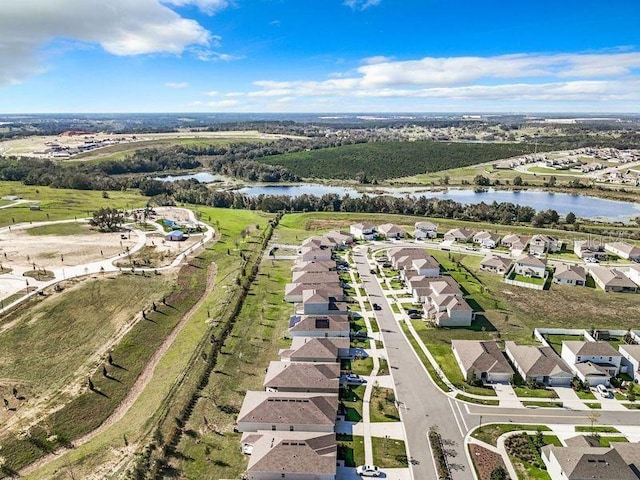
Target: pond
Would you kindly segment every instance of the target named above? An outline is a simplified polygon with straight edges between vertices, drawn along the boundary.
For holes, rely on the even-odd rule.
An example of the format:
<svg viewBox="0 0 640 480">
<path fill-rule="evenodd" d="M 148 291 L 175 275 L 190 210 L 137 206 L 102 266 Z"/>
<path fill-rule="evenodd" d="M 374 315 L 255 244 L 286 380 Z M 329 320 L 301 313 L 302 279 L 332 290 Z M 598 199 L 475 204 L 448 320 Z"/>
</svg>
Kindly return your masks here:
<svg viewBox="0 0 640 480">
<path fill-rule="evenodd" d="M 169 182 L 174 182 L 180 180 L 187 180 L 194 179 L 202 183 L 212 183 L 222 181 L 223 179 L 222 177 L 208 172 L 200 172 L 198 173 L 188 174 L 172 176 L 172 175 L 167 176 L 163 177 L 155 177 L 154 180 Z"/>
</svg>

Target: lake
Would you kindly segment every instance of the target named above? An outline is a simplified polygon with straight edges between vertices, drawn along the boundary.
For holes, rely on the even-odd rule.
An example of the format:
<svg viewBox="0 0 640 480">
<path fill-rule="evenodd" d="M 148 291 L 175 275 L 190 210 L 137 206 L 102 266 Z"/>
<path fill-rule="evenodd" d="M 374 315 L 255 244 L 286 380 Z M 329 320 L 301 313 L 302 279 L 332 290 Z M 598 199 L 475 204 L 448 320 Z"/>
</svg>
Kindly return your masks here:
<svg viewBox="0 0 640 480">
<path fill-rule="evenodd" d="M 491 203 L 495 201 L 499 203 L 507 202 L 524 206 L 529 206 L 537 210 L 553 209 L 563 216 L 572 211 L 578 217 L 611 221 L 628 221 L 640 215 L 640 205 L 633 202 L 616 201 L 587 196 L 562 193 L 552 193 L 536 190 L 511 191 L 490 189 L 476 192 L 472 189 L 455 189 L 451 188 L 445 191 L 430 191 L 426 190 L 385 188 L 375 190 L 387 195 L 406 197 L 404 196 L 450 199 L 463 204 Z M 252 186 L 243 188 L 236 191 L 248 196 L 269 195 L 282 195 L 295 197 L 304 194 L 319 196 L 326 194 L 349 195 L 353 197 L 360 197 L 364 194 L 376 195 L 372 192 L 362 192 L 350 187 L 329 186 L 317 184 L 304 184 L 300 185 L 282 185 Z"/>
</svg>

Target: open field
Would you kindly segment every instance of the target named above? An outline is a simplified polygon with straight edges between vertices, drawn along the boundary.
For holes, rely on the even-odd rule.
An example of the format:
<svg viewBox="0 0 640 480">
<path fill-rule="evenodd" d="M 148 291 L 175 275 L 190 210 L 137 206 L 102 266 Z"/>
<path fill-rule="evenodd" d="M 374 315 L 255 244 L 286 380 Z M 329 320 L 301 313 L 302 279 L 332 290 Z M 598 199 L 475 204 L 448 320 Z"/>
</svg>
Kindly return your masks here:
<svg viewBox="0 0 640 480">
<path fill-rule="evenodd" d="M 172 133 L 147 133 L 135 135 L 129 134 L 110 134 L 98 133 L 86 135 L 70 136 L 59 135 L 26 137 L 0 142 L 0 156 L 35 156 L 43 158 L 51 157 L 41 152 L 50 147 L 49 142 L 65 148 L 75 148 L 84 145 L 85 138 L 90 138 L 97 142 L 102 142 L 108 139 L 117 143 L 88 151 L 65 158 L 58 159 L 64 161 L 72 161 L 119 160 L 141 148 L 156 148 L 177 145 L 202 146 L 213 145 L 225 145 L 234 142 L 261 140 L 265 141 L 284 137 L 283 135 L 265 134 L 255 131 L 220 131 L 216 132 L 198 131 L 184 131 Z"/>
<path fill-rule="evenodd" d="M 64 291 L 58 293 L 51 290 L 43 300 L 18 308 L 3 318 L 0 324 L 0 385 L 15 387 L 28 399 L 12 412 L 5 410 L 0 411 L 0 425 L 20 425 L 41 415 L 41 409 L 60 406 L 60 401 L 68 401 L 82 391 L 87 378 L 101 362 L 109 348 L 125 330 L 140 319 L 140 311 L 169 292 L 175 279 L 172 275 L 144 277 L 112 274 L 104 277 L 70 282 Z"/>
<path fill-rule="evenodd" d="M 37 202 L 41 210 L 30 210 L 28 202 L 11 207 L 0 209 L 0 226 L 4 226 L 27 222 L 37 222 L 90 217 L 91 213 L 103 207 L 111 207 L 123 209 L 128 209 L 144 207 L 150 199 L 143 196 L 136 191 L 117 192 L 108 192 L 108 198 L 104 198 L 102 192 L 81 190 L 61 189 L 46 187 L 27 186 L 17 182 L 0 182 L 0 196 L 13 195 Z"/>
<path fill-rule="evenodd" d="M 208 317 L 221 318 L 228 303 L 237 292 L 235 284 L 236 275 L 241 270 L 241 260 L 234 244 L 237 238 L 239 247 L 246 253 L 252 249 L 255 241 L 251 236 L 244 240 L 240 239 L 240 232 L 248 226 L 259 224 L 264 227 L 269 216 L 257 212 L 235 211 L 202 207 L 203 222 L 209 220 L 213 226 L 218 220 L 221 226 L 216 230 L 221 237 L 218 242 L 209 246 L 192 262 L 197 275 L 191 278 L 191 289 L 200 288 L 207 275 L 207 269 L 201 267 L 214 261 L 216 265 L 216 282 L 212 291 L 194 315 L 189 318 L 165 353 L 159 360 L 146 387 L 140 393 L 121 419 L 105 428 L 95 437 L 60 456 L 41 468 L 33 471 L 27 478 L 68 478 L 69 472 L 81 479 L 90 475 L 109 476 L 117 472 L 121 474 L 131 469 L 134 462 L 134 453 L 151 442 L 151 437 L 159 422 L 172 412 L 168 405 L 176 405 L 181 408 L 182 396 L 190 395 L 190 390 L 185 386 L 174 391 L 176 385 L 184 381 L 187 373 L 191 374 L 186 380 L 196 381 L 200 370 L 205 365 L 201 362 L 193 364 L 192 354 L 196 345 L 209 333 L 214 335 L 223 328 L 222 324 L 211 323 Z M 227 255 L 227 249 L 231 250 L 231 255 Z"/>
</svg>

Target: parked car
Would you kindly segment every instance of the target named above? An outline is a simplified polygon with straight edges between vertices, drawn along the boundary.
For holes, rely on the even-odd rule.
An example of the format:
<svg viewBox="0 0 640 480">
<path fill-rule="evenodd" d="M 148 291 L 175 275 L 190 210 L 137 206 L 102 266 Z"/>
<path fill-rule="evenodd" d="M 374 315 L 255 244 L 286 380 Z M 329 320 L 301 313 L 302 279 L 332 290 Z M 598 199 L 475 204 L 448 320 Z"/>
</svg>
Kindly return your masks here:
<svg viewBox="0 0 640 480">
<path fill-rule="evenodd" d="M 380 305 L 376 303 L 375 303 L 372 305 L 374 310 L 378 311 L 382 309 Z"/>
<path fill-rule="evenodd" d="M 597 393 L 598 392 L 602 398 L 609 398 L 611 397 L 611 393 L 610 392 L 604 385 L 600 384 L 596 386 Z"/>
<path fill-rule="evenodd" d="M 412 319 L 421 319 L 422 317 L 422 315 L 418 313 L 411 313 L 413 314 L 409 314 L 409 318 Z"/>
<path fill-rule="evenodd" d="M 347 384 L 362 384 L 366 382 L 366 380 L 357 374 L 350 373 L 345 376 L 345 380 Z"/>
<path fill-rule="evenodd" d="M 363 477 L 379 477 L 382 473 L 378 467 L 373 465 L 363 465 L 357 467 L 356 471 L 359 476 Z"/>
</svg>

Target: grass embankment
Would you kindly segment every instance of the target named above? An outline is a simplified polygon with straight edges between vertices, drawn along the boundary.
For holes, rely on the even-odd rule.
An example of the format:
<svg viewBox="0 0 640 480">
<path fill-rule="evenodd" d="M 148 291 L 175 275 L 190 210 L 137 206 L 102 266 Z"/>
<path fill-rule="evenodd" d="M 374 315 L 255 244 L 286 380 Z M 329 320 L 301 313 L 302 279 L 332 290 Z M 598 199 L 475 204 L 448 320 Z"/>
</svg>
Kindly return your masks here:
<svg viewBox="0 0 640 480">
<path fill-rule="evenodd" d="M 45 298 L 37 297 L 34 303 L 18 307 L 2 319 L 4 326 L 11 322 L 13 326 L 0 334 L 1 367 L 0 376 L 13 379 L 20 384 L 29 385 L 30 394 L 35 396 L 45 391 L 53 392 L 64 387 L 77 376 L 77 372 L 83 365 L 90 370 L 96 367 L 84 363 L 102 346 L 113 338 L 117 331 L 140 313 L 142 309 L 148 309 L 154 300 L 159 303 L 160 299 L 169 292 L 174 279 L 173 275 L 159 275 L 139 276 L 110 274 L 100 278 L 77 282 L 67 282 L 67 288 L 59 293 L 51 290 Z M 87 383 L 84 377 L 82 383 Z"/>
<path fill-rule="evenodd" d="M 32 236 L 55 235 L 63 236 L 84 235 L 90 234 L 92 233 L 97 233 L 91 229 L 88 224 L 84 223 L 69 222 L 67 223 L 62 223 L 38 226 L 26 229 L 26 233 Z"/>
<path fill-rule="evenodd" d="M 198 353 L 194 362 L 194 351 L 201 342 L 209 343 L 210 335 L 219 336 L 224 326 L 223 315 L 228 305 L 237 295 L 240 288 L 235 282 L 244 264 L 240 255 L 250 256 L 261 249 L 261 237 L 271 216 L 257 212 L 207 208 L 201 208 L 202 220 L 212 224 L 217 230 L 220 239 L 200 255 L 197 264 L 205 266 L 215 262 L 216 274 L 214 289 L 194 315 L 188 320 L 156 367 L 149 383 L 122 419 L 85 444 L 71 450 L 32 474 L 29 478 L 48 478 L 57 475 L 68 476 L 70 471 L 78 478 L 84 478 L 98 470 L 119 472 L 122 476 L 131 467 L 132 452 L 143 450 L 139 446 L 152 443 L 152 433 L 157 432 L 153 445 L 167 435 L 156 428 L 159 423 L 174 411 L 171 406 L 181 407 L 176 402 L 189 400 L 186 381 L 198 382 L 197 374 L 207 365 Z M 243 239 L 241 233 L 245 228 L 260 225 L 260 229 L 251 228 L 249 236 Z M 198 268 L 197 279 L 201 282 L 206 274 L 206 268 Z M 158 454 L 158 450 L 145 447 L 144 452 Z M 149 470 L 149 466 L 142 461 L 138 465 Z"/>
<path fill-rule="evenodd" d="M 532 152 L 532 146 L 522 143 L 484 143 L 448 143 L 423 140 L 421 141 L 385 141 L 344 146 L 269 156 L 258 160 L 271 165 L 281 165 L 300 177 L 331 179 L 353 179 L 359 172 L 365 172 L 368 178 L 382 180 L 444 170 L 454 167 L 462 167 Z"/>
<path fill-rule="evenodd" d="M 3 455 L 7 461 L 4 467 L 5 474 L 19 470 L 44 455 L 95 429 L 108 417 L 127 394 L 151 356 L 189 308 L 197 301 L 204 291 L 206 280 L 206 265 L 195 259 L 192 265 L 186 265 L 180 271 L 171 291 L 166 297 L 167 306 L 161 305 L 162 293 L 156 292 L 157 312 L 147 312 L 147 319 L 139 320 L 112 350 L 113 366 L 104 362 L 100 368 L 88 375 L 92 383 L 84 382 L 80 393 L 71 400 L 62 408 L 31 427 L 27 436 L 15 433 L 3 440 Z M 60 319 L 61 323 L 66 323 L 75 330 L 63 329 L 50 332 L 50 338 L 41 340 L 51 342 L 52 338 L 59 338 L 64 343 L 64 337 L 71 337 L 72 345 L 79 349 L 81 340 L 96 333 L 82 324 L 85 315 L 93 313 L 90 306 L 99 300 L 94 296 L 89 296 L 92 303 L 83 305 L 83 311 L 76 305 L 76 317 L 73 321 Z M 120 297 L 110 299 L 116 302 L 116 309 L 128 295 L 120 291 Z M 113 305 L 103 304 L 107 315 L 113 312 Z M 60 353 L 66 362 L 72 361 L 65 353 Z M 33 356 L 29 361 L 41 361 L 40 356 Z M 107 367 L 108 377 L 103 375 L 102 366 Z M 37 323 L 43 328 L 47 321 L 41 321 Z M 59 372 L 65 365 L 58 365 Z M 101 321 L 107 321 L 103 315 Z"/>
</svg>

